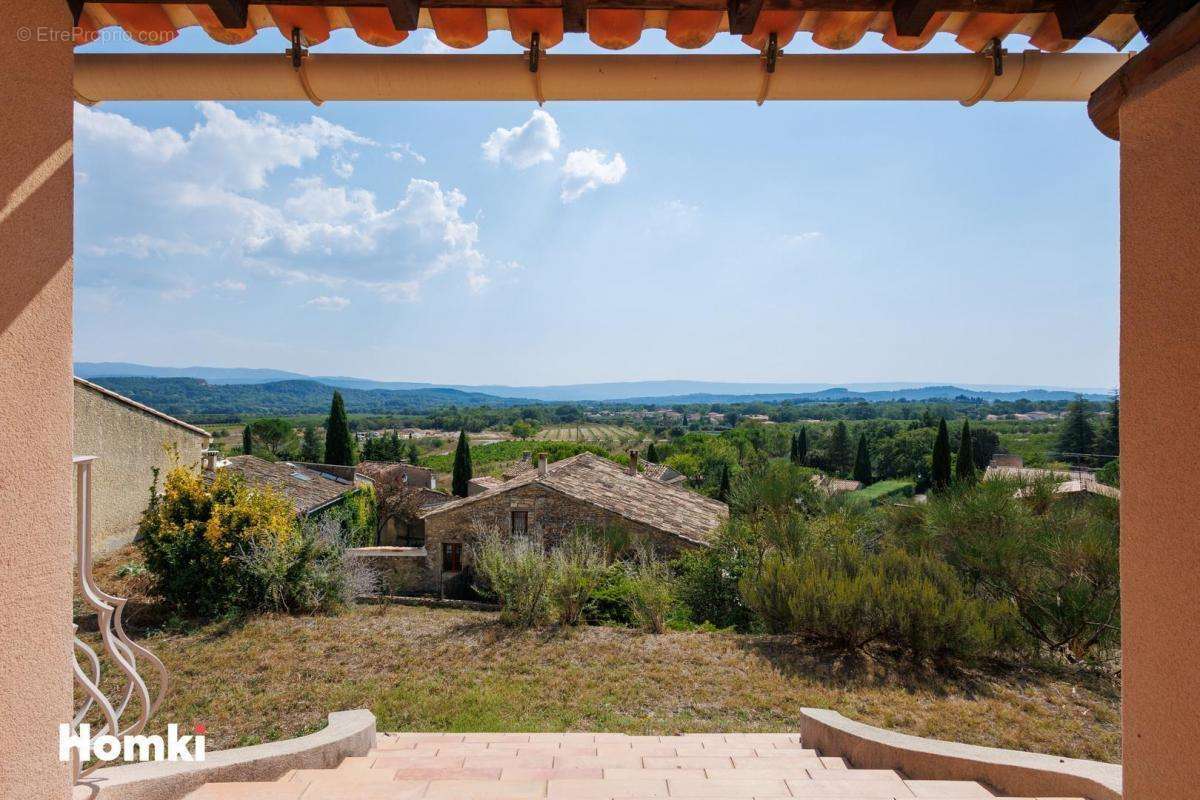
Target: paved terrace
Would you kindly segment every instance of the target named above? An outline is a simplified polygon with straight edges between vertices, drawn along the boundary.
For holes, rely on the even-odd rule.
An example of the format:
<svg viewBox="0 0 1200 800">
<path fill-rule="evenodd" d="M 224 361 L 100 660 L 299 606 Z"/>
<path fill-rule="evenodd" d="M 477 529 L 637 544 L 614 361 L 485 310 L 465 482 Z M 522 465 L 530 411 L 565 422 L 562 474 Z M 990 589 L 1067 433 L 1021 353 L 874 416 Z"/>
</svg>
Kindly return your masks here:
<svg viewBox="0 0 1200 800">
<path fill-rule="evenodd" d="M 986 787 L 971 781 L 910 780 L 895 771 L 852 769 L 840 758 L 822 757 L 817 751 L 805 748 L 796 734 L 693 734 L 660 737 L 602 733 L 460 734 L 399 733 L 380 734 L 376 748 L 364 757 L 348 757 L 335 769 L 292 770 L 273 782 L 207 784 L 188 795 L 186 800 L 406 800 L 410 798 L 437 798 L 441 800 L 528 800 L 535 798 L 570 800 L 638 800 L 654 798 L 733 800 L 795 798 L 853 800 L 924 798 L 955 800 L 997 797 Z M 1038 798 L 1042 800 L 1073 800 L 1068 798 Z"/>
</svg>

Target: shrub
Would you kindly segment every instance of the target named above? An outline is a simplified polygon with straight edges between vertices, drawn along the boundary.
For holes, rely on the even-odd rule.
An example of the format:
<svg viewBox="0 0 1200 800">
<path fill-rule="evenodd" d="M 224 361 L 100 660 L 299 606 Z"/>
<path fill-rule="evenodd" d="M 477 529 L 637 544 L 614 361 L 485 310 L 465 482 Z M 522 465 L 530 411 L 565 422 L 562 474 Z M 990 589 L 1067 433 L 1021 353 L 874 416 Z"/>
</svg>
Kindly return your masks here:
<svg viewBox="0 0 1200 800">
<path fill-rule="evenodd" d="M 549 614 L 552 567 L 540 538 L 525 536 L 508 537 L 497 533 L 486 533 L 471 546 L 475 573 L 479 580 L 475 588 L 483 595 L 496 599 L 500 605 L 500 619 L 505 624 L 520 627 L 532 627 L 545 621 Z"/>
<path fill-rule="evenodd" d="M 666 564 L 655 559 L 651 553 L 641 557 L 630 575 L 628 588 L 629 594 L 627 599 L 631 616 L 635 624 L 644 631 L 656 634 L 663 633 L 666 629 L 666 623 L 674 605 L 674 597 L 669 569 Z"/>
<path fill-rule="evenodd" d="M 827 546 L 813 546 L 803 553 L 791 555 L 774 551 L 765 556 L 760 572 L 744 576 L 740 585 L 747 603 L 772 632 L 793 634 L 854 650 L 878 641 L 904 650 L 914 659 L 955 657 L 968 659 L 991 652 L 1005 639 L 1006 621 L 1003 609 L 970 597 L 951 567 L 930 554 L 915 555 L 894 547 L 875 554 L 847 536 Z"/>
<path fill-rule="evenodd" d="M 606 571 L 606 562 L 600 545 L 586 531 L 576 531 L 569 535 L 551 553 L 551 600 L 558 623 L 564 625 L 576 625 L 581 621 L 588 600 L 604 578 Z"/>
<path fill-rule="evenodd" d="M 734 628 L 742 632 L 750 628 L 753 616 L 744 602 L 738 587 L 742 575 L 752 568 L 756 553 L 739 525 L 732 523 L 725 526 L 710 547 L 685 553 L 676 562 L 676 594 L 690 621 L 697 624 L 710 623 L 718 628 Z"/>
<path fill-rule="evenodd" d="M 596 624 L 623 625 L 631 625 L 634 621 L 630 611 L 629 598 L 632 592 L 629 566 L 623 562 L 615 562 L 608 565 L 601 575 L 598 584 L 590 594 L 585 605 L 584 616 L 590 622 Z"/>
</svg>

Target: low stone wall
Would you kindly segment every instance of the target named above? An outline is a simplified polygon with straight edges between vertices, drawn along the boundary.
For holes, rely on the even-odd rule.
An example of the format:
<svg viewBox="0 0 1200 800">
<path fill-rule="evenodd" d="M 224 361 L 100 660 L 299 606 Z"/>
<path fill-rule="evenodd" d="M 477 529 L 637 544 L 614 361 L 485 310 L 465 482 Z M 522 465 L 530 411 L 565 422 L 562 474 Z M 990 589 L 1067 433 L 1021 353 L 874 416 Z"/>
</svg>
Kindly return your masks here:
<svg viewBox="0 0 1200 800">
<path fill-rule="evenodd" d="M 177 800 L 206 783 L 245 781 L 273 781 L 291 769 L 315 769 L 334 768 L 348 756 L 364 756 L 374 747 L 376 739 L 376 719 L 370 711 L 359 709 L 328 714 L 328 726 L 319 732 L 289 740 L 207 753 L 204 762 L 147 762 L 99 769 L 85 780 L 91 796 L 76 792 L 76 797 L 87 797 L 91 800 Z"/>
<path fill-rule="evenodd" d="M 934 740 L 893 732 L 850 720 L 831 710 L 801 708 L 801 740 L 805 746 L 819 750 L 822 755 L 845 758 L 854 768 L 897 770 L 914 779 L 978 781 L 1005 795 L 1028 797 L 1082 797 L 1088 800 L 1122 800 L 1122 769 L 1120 765 Z"/>
<path fill-rule="evenodd" d="M 374 546 L 348 549 L 347 556 L 364 560 L 377 575 L 380 582 L 380 593 L 387 594 L 426 593 L 436 594 L 439 590 L 438 575 L 425 547 Z"/>
</svg>

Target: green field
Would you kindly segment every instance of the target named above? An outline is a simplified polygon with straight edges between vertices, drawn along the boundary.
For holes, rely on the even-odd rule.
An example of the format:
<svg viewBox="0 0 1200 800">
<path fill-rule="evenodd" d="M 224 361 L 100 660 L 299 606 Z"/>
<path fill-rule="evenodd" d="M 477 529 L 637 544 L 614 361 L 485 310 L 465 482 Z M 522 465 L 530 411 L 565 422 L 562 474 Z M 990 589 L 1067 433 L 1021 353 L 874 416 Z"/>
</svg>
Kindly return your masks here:
<svg viewBox="0 0 1200 800">
<path fill-rule="evenodd" d="M 602 455 L 608 455 L 607 448 L 600 443 L 572 441 L 554 441 L 514 440 L 494 443 L 471 448 L 473 472 L 477 476 L 499 471 L 502 466 L 521 459 L 524 452 L 538 453 L 546 452 L 549 456 L 550 461 L 556 461 L 586 451 Z M 422 460 L 422 465 L 430 468 L 437 472 L 448 473 L 453 469 L 454 452 L 428 457 Z"/>
<path fill-rule="evenodd" d="M 915 484 L 912 480 L 896 479 L 877 482 L 858 491 L 852 492 L 849 496 L 855 499 L 873 503 L 885 498 L 898 498 L 912 495 Z"/>
</svg>

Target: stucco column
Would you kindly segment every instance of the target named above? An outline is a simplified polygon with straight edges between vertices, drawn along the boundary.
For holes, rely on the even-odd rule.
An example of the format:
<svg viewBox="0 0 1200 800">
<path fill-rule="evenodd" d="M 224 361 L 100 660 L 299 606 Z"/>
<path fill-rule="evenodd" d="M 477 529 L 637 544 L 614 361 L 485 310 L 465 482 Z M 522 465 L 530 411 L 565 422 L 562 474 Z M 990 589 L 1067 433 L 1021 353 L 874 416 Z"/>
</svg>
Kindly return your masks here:
<svg viewBox="0 0 1200 800">
<path fill-rule="evenodd" d="M 1150 77 L 1127 98 L 1121 107 L 1121 405 L 1123 700 L 1125 800 L 1195 797 L 1200 759 L 1200 376 L 1200 50 L 1199 46 Z"/>
<path fill-rule="evenodd" d="M 69 796 L 69 769 L 57 759 L 58 724 L 70 720 L 72 699 L 71 657 L 72 413 L 71 357 L 72 349 L 72 47 L 68 37 L 71 21 L 65 1 L 0 0 L 0 797 L 55 800 Z"/>
</svg>

